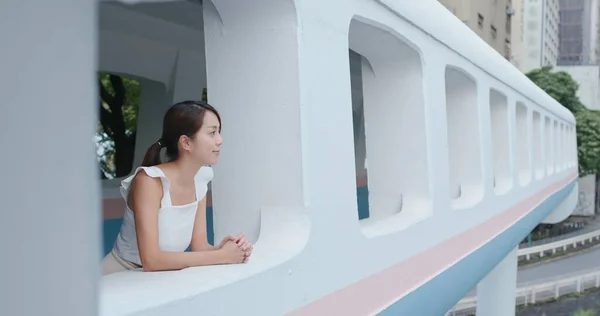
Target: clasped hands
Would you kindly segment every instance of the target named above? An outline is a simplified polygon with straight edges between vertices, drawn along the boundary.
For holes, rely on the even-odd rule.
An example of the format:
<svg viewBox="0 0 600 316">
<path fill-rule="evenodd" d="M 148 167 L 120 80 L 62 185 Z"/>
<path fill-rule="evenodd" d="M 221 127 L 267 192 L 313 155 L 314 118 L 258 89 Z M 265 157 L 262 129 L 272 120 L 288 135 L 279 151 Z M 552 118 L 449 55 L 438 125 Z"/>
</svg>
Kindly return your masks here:
<svg viewBox="0 0 600 316">
<path fill-rule="evenodd" d="M 244 263 L 248 262 L 253 250 L 253 245 L 245 237 L 243 232 L 237 236 L 231 235 L 226 236 L 221 242 L 217 248 L 227 251 L 233 258 L 233 263 Z"/>
</svg>

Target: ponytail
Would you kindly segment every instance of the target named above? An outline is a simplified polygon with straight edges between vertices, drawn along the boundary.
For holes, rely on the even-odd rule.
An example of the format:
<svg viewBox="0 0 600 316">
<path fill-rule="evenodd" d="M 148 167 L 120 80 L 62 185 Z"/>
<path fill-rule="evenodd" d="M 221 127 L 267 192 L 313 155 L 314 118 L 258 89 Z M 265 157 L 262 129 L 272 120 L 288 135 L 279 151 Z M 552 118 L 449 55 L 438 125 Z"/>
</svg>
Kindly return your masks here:
<svg viewBox="0 0 600 316">
<path fill-rule="evenodd" d="M 160 156 L 160 152 L 163 146 L 162 145 L 160 140 L 151 145 L 147 151 L 142 163 L 142 166 L 148 167 L 153 166 L 159 165 L 161 162 Z"/>
</svg>

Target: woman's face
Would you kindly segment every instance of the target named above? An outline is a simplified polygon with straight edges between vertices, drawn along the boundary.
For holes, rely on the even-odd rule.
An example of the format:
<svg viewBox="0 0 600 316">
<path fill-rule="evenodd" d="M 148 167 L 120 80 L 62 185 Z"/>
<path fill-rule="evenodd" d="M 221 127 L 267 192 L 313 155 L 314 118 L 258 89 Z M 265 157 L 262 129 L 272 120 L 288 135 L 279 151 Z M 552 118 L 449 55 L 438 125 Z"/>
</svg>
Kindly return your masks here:
<svg viewBox="0 0 600 316">
<path fill-rule="evenodd" d="M 216 115 L 213 112 L 207 111 L 204 116 L 204 121 L 201 128 L 195 135 L 193 139 L 190 139 L 190 153 L 193 159 L 200 162 L 204 165 L 215 165 L 218 161 L 220 151 L 220 147 L 223 141 L 220 134 L 220 125 Z"/>
</svg>

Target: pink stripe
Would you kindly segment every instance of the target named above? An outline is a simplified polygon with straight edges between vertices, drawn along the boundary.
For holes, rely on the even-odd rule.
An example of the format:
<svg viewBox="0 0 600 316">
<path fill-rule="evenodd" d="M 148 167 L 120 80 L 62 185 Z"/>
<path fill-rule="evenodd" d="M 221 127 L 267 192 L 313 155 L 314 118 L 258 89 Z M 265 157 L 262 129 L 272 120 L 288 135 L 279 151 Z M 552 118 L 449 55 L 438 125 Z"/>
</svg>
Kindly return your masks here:
<svg viewBox="0 0 600 316">
<path fill-rule="evenodd" d="M 429 281 L 485 244 L 519 221 L 551 195 L 565 187 L 576 178 L 578 174 L 574 174 L 567 179 L 551 185 L 519 204 L 470 229 L 402 262 L 330 294 L 288 314 L 289 316 L 308 315 L 376 315 L 405 296 Z"/>
</svg>

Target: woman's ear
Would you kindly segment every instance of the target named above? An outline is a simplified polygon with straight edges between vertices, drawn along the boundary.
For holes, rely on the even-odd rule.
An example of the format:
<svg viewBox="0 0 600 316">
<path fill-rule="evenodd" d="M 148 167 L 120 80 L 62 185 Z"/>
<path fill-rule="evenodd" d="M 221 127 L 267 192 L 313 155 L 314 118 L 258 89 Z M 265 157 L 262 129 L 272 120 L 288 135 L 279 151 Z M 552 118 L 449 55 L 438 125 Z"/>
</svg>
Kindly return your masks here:
<svg viewBox="0 0 600 316">
<path fill-rule="evenodd" d="M 191 150 L 191 140 L 188 136 L 184 135 L 181 135 L 179 139 L 179 143 L 182 149 L 187 151 Z"/>
</svg>

